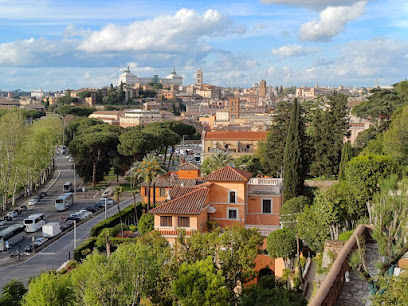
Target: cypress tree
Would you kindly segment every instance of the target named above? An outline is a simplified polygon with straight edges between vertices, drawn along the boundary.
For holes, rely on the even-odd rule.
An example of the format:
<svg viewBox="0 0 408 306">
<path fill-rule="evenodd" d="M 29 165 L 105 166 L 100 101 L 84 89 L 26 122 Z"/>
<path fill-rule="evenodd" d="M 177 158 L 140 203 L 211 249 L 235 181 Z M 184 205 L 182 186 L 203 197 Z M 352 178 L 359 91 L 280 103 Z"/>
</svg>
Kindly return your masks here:
<svg viewBox="0 0 408 306">
<path fill-rule="evenodd" d="M 347 96 L 334 92 L 327 97 L 327 106 L 325 111 L 322 110 L 318 111 L 313 121 L 314 133 L 313 139 L 314 149 L 314 159 L 312 169 L 312 174 L 316 176 L 324 176 L 329 177 L 333 175 L 337 175 L 339 171 L 339 166 L 341 158 L 341 153 L 343 145 L 343 139 L 346 134 L 348 129 L 347 110 Z"/>
<path fill-rule="evenodd" d="M 284 201 L 285 201 L 303 194 L 304 184 L 304 152 L 303 148 L 304 136 L 304 129 L 302 119 L 300 115 L 300 107 L 296 98 L 293 104 L 287 139 L 284 154 L 284 160 L 283 164 L 284 168 Z"/>
<path fill-rule="evenodd" d="M 347 164 L 349 160 L 353 157 L 353 153 L 352 148 L 349 142 L 347 142 L 343 145 L 341 157 L 341 161 L 339 167 L 339 177 L 338 177 L 340 181 L 344 180 L 345 176 L 344 171 Z"/>
</svg>

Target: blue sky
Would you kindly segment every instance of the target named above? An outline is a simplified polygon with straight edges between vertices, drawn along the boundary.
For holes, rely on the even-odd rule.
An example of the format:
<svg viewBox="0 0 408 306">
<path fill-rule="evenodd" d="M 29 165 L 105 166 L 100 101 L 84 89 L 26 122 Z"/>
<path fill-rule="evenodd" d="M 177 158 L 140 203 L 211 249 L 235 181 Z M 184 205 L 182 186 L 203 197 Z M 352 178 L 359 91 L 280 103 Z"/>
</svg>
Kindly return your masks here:
<svg viewBox="0 0 408 306">
<path fill-rule="evenodd" d="M 322 86 L 361 86 L 388 85 L 407 78 L 408 64 L 408 0 L 263 0 L 216 1 L 120 0 L 112 1 L 98 0 L 0 0 L 0 90 L 43 88 L 47 90 L 77 89 L 84 87 L 102 87 L 116 82 L 122 69 L 128 65 L 137 76 L 166 75 L 175 67 L 178 74 L 183 75 L 185 85 L 195 82 L 195 72 L 200 66 L 204 74 L 204 81 L 215 85 L 248 87 L 264 78 L 268 85 L 299 86 L 312 86 L 317 83 Z"/>
</svg>

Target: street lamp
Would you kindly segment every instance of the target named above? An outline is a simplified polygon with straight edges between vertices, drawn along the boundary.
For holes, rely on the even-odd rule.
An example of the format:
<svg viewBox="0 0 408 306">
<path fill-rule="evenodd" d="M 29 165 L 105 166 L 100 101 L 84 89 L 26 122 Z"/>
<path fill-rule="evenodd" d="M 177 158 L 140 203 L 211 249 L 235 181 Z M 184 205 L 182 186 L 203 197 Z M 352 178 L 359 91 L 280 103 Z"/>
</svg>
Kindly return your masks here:
<svg viewBox="0 0 408 306">
<path fill-rule="evenodd" d="M 104 199 L 105 203 L 105 221 L 107 218 L 107 199 L 106 198 Z"/>
<path fill-rule="evenodd" d="M 76 241 L 77 243 L 76 239 L 77 241 L 76 236 L 76 220 L 74 220 L 74 251 L 76 248 Z"/>
</svg>

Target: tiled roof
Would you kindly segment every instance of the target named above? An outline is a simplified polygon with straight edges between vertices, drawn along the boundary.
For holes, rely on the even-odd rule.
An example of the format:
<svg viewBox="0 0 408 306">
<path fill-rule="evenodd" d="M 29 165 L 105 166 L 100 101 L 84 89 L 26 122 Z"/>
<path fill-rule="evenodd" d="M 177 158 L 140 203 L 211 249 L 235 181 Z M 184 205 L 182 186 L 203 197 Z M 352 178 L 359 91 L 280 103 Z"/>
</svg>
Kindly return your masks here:
<svg viewBox="0 0 408 306">
<path fill-rule="evenodd" d="M 191 162 L 187 162 L 183 164 L 178 167 L 179 170 L 198 170 L 201 168 L 196 164 Z"/>
<path fill-rule="evenodd" d="M 185 186 L 194 186 L 202 182 L 197 179 L 174 179 L 168 176 L 164 177 L 159 177 L 154 180 L 150 185 L 152 187 L 154 182 L 156 187 L 170 187 L 181 186 L 182 184 Z M 144 182 L 139 185 L 142 186 L 146 187 L 148 186 L 148 182 Z"/>
<path fill-rule="evenodd" d="M 198 188 L 202 188 L 197 186 L 191 186 L 185 187 L 175 186 L 177 187 L 172 188 L 170 192 L 170 195 L 171 199 L 175 199 L 193 191 L 194 191 Z"/>
<path fill-rule="evenodd" d="M 267 134 L 267 132 L 261 131 L 254 132 L 252 131 L 238 131 L 240 132 L 234 131 L 209 131 L 205 133 L 205 140 L 249 140 L 247 141 L 254 140 L 266 140 Z"/>
<path fill-rule="evenodd" d="M 174 214 L 193 215 L 197 215 L 201 214 L 203 208 L 210 190 L 207 188 L 198 188 L 182 196 L 169 201 L 164 203 L 157 207 L 150 210 L 149 212 L 155 214 Z"/>
<path fill-rule="evenodd" d="M 227 166 L 223 168 L 211 173 L 203 178 L 205 179 L 203 180 L 210 181 L 239 181 L 243 182 L 247 181 L 252 177 L 252 173 L 229 166 Z"/>
</svg>

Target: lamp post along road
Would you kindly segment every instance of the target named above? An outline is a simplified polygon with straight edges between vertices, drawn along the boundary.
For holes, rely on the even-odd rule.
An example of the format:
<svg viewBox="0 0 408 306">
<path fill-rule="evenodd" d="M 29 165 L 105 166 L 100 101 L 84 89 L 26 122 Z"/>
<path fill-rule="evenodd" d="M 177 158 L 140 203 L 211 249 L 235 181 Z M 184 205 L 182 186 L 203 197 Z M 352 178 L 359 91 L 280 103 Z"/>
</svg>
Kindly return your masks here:
<svg viewBox="0 0 408 306">
<path fill-rule="evenodd" d="M 77 241 L 76 236 L 76 220 L 74 220 L 74 251 L 76 248 L 76 241 L 77 243 L 76 239 Z"/>
<path fill-rule="evenodd" d="M 105 199 L 105 221 L 107 218 L 107 200 L 105 197 L 104 201 Z"/>
</svg>

